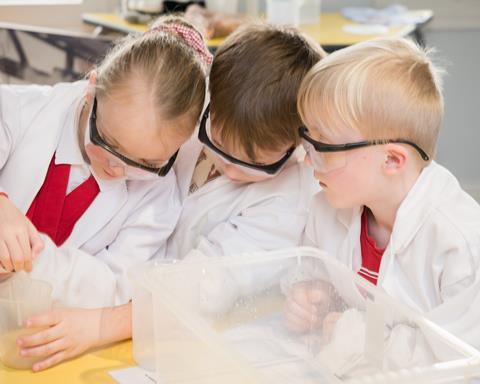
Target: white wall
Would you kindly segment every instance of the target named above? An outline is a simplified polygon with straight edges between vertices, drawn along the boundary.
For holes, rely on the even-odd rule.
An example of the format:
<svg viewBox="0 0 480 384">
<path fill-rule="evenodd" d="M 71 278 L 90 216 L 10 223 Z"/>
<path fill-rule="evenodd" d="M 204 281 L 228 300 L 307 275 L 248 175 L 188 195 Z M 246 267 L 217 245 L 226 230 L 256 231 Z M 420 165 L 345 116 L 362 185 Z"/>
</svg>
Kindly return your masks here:
<svg viewBox="0 0 480 384">
<path fill-rule="evenodd" d="M 0 22 L 7 21 L 46 27 L 65 28 L 70 30 L 85 31 L 91 31 L 93 28 L 82 23 L 81 16 L 81 12 L 112 12 L 118 5 L 118 0 L 83 0 L 81 4 L 56 5 L 26 6 L 0 6 Z"/>
<path fill-rule="evenodd" d="M 447 67 L 448 74 L 445 78 L 445 119 L 443 129 L 440 135 L 438 150 L 438 161 L 446 166 L 457 176 L 464 187 L 480 201 L 480 28 L 465 30 L 432 30 L 427 32 L 426 37 L 428 44 L 437 47 L 441 56 L 447 59 L 450 63 Z"/>
</svg>

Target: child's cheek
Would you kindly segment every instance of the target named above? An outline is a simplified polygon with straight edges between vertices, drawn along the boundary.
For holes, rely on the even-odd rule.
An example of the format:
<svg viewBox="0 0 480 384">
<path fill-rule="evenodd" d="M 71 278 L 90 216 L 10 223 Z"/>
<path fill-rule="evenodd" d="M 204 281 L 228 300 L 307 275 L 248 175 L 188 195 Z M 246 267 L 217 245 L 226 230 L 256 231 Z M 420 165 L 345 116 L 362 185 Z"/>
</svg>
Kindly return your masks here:
<svg viewBox="0 0 480 384">
<path fill-rule="evenodd" d="M 107 164 L 108 162 L 109 157 L 105 150 L 95 145 L 91 144 L 87 144 L 85 147 L 85 151 L 88 157 L 92 163 L 98 163 Z"/>
</svg>

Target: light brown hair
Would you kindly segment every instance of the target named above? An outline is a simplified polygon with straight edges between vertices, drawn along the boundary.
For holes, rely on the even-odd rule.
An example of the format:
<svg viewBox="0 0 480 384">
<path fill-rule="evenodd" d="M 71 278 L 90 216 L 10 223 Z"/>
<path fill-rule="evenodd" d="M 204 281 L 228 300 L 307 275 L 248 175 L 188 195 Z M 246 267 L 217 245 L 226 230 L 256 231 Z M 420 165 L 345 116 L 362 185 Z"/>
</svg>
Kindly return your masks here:
<svg viewBox="0 0 480 384">
<path fill-rule="evenodd" d="M 97 68 L 97 93 L 99 97 L 129 86 L 129 80 L 133 77 L 141 80 L 151 94 L 160 116 L 164 119 L 174 119 L 188 113 L 193 121 L 197 121 L 203 106 L 206 88 L 205 82 L 207 69 L 196 51 L 184 41 L 180 35 L 152 30 L 140 36 L 130 35 L 118 42 L 107 55 Z M 196 31 L 193 26 L 178 16 L 167 16 L 159 19 L 151 28 L 163 24 L 180 24 Z M 189 124 L 187 134 L 191 134 L 195 124 Z"/>
<path fill-rule="evenodd" d="M 283 145 L 298 145 L 298 127 L 302 124 L 296 108 L 297 91 L 303 78 L 310 68 L 325 55 L 320 46 L 293 28 L 276 27 L 264 24 L 254 24 L 241 28 L 235 32 L 219 47 L 214 58 L 210 74 L 209 87 L 211 96 L 210 107 L 212 122 L 212 129 L 218 130 L 222 142 L 241 147 L 250 159 L 254 161 L 256 150 L 278 151 Z"/>
</svg>

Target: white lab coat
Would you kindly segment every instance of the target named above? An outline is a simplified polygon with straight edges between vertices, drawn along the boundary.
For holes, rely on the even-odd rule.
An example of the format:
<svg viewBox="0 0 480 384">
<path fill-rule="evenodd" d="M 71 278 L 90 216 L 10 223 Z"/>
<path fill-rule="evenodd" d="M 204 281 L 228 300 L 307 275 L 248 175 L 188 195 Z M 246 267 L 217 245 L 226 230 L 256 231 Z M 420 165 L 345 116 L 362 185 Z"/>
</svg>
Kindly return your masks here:
<svg viewBox="0 0 480 384">
<path fill-rule="evenodd" d="M 76 224 L 71 235 L 59 249 L 47 238 L 44 251 L 35 262 L 31 276 L 52 282 L 54 298 L 66 305 L 93 307 L 126 303 L 131 297 L 126 271 L 133 265 L 147 261 L 156 253 L 165 253 L 167 238 L 172 232 L 180 212 L 180 206 L 174 173 L 170 172 L 167 176 L 153 181 L 98 181 L 100 192 L 92 204 Z M 0 86 L 1 119 L 0 124 L 0 190 L 6 192 L 15 206 L 25 213 L 42 185 L 50 162 L 54 153 L 64 151 L 63 156 L 72 159 L 71 163 L 82 162 L 75 133 L 75 111 L 85 92 L 87 83 L 81 82 L 51 86 Z"/>
<path fill-rule="evenodd" d="M 312 171 L 305 164 L 297 162 L 297 153 L 293 154 L 289 162 L 283 170 L 273 178 L 259 182 L 244 184 L 234 183 L 225 176 L 221 176 L 209 182 L 189 196 L 188 191 L 196 163 L 203 146 L 194 135 L 180 150 L 175 167 L 183 208 L 177 225 L 167 244 L 167 255 L 171 258 L 186 258 L 239 255 L 243 253 L 274 250 L 299 245 L 306 222 L 308 208 L 312 198 L 319 188 L 312 175 Z M 214 278 L 217 282 L 230 281 L 229 288 L 219 283 L 209 282 L 208 286 L 216 285 L 221 288 L 217 291 L 208 290 L 209 302 L 214 303 L 207 311 L 218 313 L 227 309 L 241 295 L 247 295 L 278 282 L 278 275 L 283 267 L 279 265 L 277 270 L 263 268 L 232 273 L 223 270 Z"/>
<path fill-rule="evenodd" d="M 297 162 L 294 154 L 285 168 L 276 177 L 260 182 L 241 184 L 233 182 L 223 175 L 209 182 L 189 196 L 188 191 L 197 159 L 203 147 L 195 135 L 180 149 L 175 167 L 183 208 L 176 229 L 168 240 L 168 257 L 183 258 L 194 248 L 208 256 L 225 256 L 256 251 L 277 249 L 299 245 L 306 222 L 308 208 L 312 198 L 319 189 L 318 184 L 314 182 L 311 170 L 305 164 Z"/>
<path fill-rule="evenodd" d="M 466 193 L 462 190 L 457 180 L 448 170 L 433 161 L 420 175 L 417 181 L 399 208 L 389 243 L 384 253 L 379 271 L 378 286 L 383 288 L 390 295 L 425 315 L 444 328 L 474 346 L 480 349 L 480 334 L 479 330 L 480 318 L 480 206 Z M 337 210 L 329 205 L 321 191 L 315 198 L 306 229 L 304 243 L 326 250 L 357 272 L 361 266 L 360 232 L 362 208 Z"/>
</svg>

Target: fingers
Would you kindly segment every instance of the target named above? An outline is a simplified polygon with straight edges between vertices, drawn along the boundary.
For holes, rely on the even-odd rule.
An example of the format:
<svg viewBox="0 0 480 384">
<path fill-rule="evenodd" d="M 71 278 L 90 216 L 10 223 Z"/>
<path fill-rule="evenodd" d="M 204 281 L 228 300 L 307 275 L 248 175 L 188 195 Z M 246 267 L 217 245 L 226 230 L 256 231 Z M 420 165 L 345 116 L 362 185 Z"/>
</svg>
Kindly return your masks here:
<svg viewBox="0 0 480 384">
<path fill-rule="evenodd" d="M 13 266 L 14 270 L 18 272 L 19 271 L 23 270 L 24 263 L 23 254 L 22 250 L 16 236 L 12 237 L 10 237 L 7 241 L 7 246 Z"/>
<path fill-rule="evenodd" d="M 286 304 L 285 317 L 287 328 L 295 332 L 305 332 L 311 330 L 318 321 L 317 312 L 315 305 L 310 304 L 307 298 L 306 290 L 301 290 L 297 289 L 296 292 L 293 292 L 292 296 L 287 298 Z"/>
<path fill-rule="evenodd" d="M 327 302 L 329 297 L 327 292 L 324 290 L 320 288 L 313 288 L 309 290 L 308 289 L 307 296 L 308 300 L 310 303 L 319 304 Z"/>
<path fill-rule="evenodd" d="M 306 287 L 302 285 L 299 286 L 294 288 L 292 291 L 290 300 L 297 304 L 300 307 L 309 313 L 315 313 L 316 311 L 316 306 L 311 301 L 309 295 L 309 288 Z"/>
<path fill-rule="evenodd" d="M 32 268 L 32 252 L 30 234 L 20 232 L 20 234 L 7 236 L 3 241 L 0 241 L 0 261 L 4 269 L 10 272 L 25 270 L 30 272 Z M 39 250 L 43 249 L 43 243 L 38 234 L 39 233 L 33 234 L 37 237 L 34 238 L 35 252 Z"/>
<path fill-rule="evenodd" d="M 325 318 L 322 326 L 323 330 L 322 334 L 325 342 L 329 342 L 334 331 L 335 326 L 342 314 L 339 312 L 330 312 Z"/>
<path fill-rule="evenodd" d="M 313 304 L 316 308 L 317 314 L 319 315 L 326 314 L 329 310 L 331 300 L 329 294 L 323 289 L 318 288 L 314 288 L 308 291 L 308 298 L 309 302 Z"/>
<path fill-rule="evenodd" d="M 66 343 L 64 338 L 61 337 L 45 343 L 39 345 L 35 347 L 27 348 L 22 348 L 20 351 L 20 355 L 23 357 L 48 357 L 66 349 Z"/>
<path fill-rule="evenodd" d="M 14 269 L 13 265 L 10 258 L 10 254 L 7 246 L 5 242 L 0 240 L 0 262 L 3 268 L 4 269 L 8 272 L 12 272 Z"/>
<path fill-rule="evenodd" d="M 48 312 L 29 318 L 26 325 L 29 328 L 46 327 L 50 327 L 60 323 L 61 319 L 61 313 L 57 309 L 52 311 Z"/>
<path fill-rule="evenodd" d="M 35 363 L 32 368 L 34 372 L 36 372 L 44 370 L 56 365 L 65 360 L 69 358 L 68 353 L 64 350 L 62 350 L 42 361 Z"/>
<path fill-rule="evenodd" d="M 314 328 L 319 321 L 319 319 L 316 308 L 310 305 L 307 307 L 300 304 L 291 299 L 287 301 L 285 315 L 286 323 L 288 328 L 294 331 L 301 332 L 305 332 L 310 330 Z"/>
<path fill-rule="evenodd" d="M 62 337 L 63 334 L 57 325 L 53 327 L 49 328 L 30 335 L 23 336 L 17 339 L 17 346 L 27 349 L 35 349 L 35 347 L 44 346 Z"/>
<path fill-rule="evenodd" d="M 32 257 L 29 239 L 28 233 L 22 233 L 17 236 L 17 240 L 23 257 L 23 266 L 22 266 L 25 271 L 30 272 L 32 268 Z"/>
<path fill-rule="evenodd" d="M 330 300 L 328 292 L 322 286 L 314 284 L 310 282 L 304 282 L 293 286 L 291 291 L 287 298 L 286 304 L 285 315 L 286 324 L 289 329 L 296 332 L 305 332 L 311 330 L 320 326 L 322 319 L 328 310 Z"/>
<path fill-rule="evenodd" d="M 296 301 L 292 298 L 293 299 L 287 299 L 287 308 L 297 317 L 306 321 L 311 321 L 311 319 L 315 317 L 317 313 L 316 307 L 305 302 L 300 303 Z"/>
<path fill-rule="evenodd" d="M 288 330 L 298 333 L 303 333 L 309 331 L 313 329 L 315 323 L 315 319 L 314 317 L 310 320 L 298 316 L 293 312 L 287 309 L 285 312 L 285 323 Z"/>
<path fill-rule="evenodd" d="M 34 248 L 36 252 L 41 251 L 43 243 L 36 229 L 27 217 L 21 212 L 7 199 L 0 199 L 0 261 L 5 269 L 11 272 L 25 270 L 30 271 L 32 267 L 32 252 Z"/>
<path fill-rule="evenodd" d="M 32 252 L 32 258 L 33 260 L 43 251 L 44 247 L 44 243 L 34 225 L 29 221 L 27 226 L 30 245 Z"/>
</svg>

